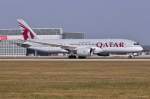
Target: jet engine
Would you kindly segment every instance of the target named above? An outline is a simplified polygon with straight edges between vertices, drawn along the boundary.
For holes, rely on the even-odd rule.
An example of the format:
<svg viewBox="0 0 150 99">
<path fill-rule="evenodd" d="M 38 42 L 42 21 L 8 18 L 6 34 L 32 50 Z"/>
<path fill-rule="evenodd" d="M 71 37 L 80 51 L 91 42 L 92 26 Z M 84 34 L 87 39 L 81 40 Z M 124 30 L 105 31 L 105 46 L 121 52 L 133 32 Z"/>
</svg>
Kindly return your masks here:
<svg viewBox="0 0 150 99">
<path fill-rule="evenodd" d="M 90 56 L 92 52 L 92 49 L 90 48 L 78 48 L 76 54 L 79 56 Z"/>
</svg>

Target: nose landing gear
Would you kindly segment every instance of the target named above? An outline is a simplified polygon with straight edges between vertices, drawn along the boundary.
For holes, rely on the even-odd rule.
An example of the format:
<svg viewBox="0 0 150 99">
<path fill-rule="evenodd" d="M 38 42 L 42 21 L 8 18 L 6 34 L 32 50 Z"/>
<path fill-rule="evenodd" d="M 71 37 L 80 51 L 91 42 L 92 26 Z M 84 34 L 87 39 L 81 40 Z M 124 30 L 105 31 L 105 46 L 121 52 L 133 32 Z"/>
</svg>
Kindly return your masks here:
<svg viewBox="0 0 150 99">
<path fill-rule="evenodd" d="M 136 57 L 134 56 L 139 56 L 139 53 L 133 53 L 129 54 L 128 58 L 131 59 Z"/>
<path fill-rule="evenodd" d="M 129 55 L 128 58 L 131 59 L 136 57 L 133 55 Z"/>
</svg>

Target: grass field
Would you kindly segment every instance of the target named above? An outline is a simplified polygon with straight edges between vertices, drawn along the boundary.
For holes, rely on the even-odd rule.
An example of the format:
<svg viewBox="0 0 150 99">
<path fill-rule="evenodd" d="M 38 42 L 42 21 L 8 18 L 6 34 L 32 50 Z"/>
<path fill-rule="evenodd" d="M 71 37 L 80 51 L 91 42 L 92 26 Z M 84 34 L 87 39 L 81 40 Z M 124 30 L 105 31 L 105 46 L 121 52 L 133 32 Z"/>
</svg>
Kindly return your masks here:
<svg viewBox="0 0 150 99">
<path fill-rule="evenodd" d="M 17 61 L 19 62 L 13 61 L 0 62 L 0 99 L 150 99 L 150 61 L 144 62 L 125 62 L 127 61 L 121 62 L 106 61 L 94 62 L 78 62 L 72 61 L 74 62 L 61 61 L 51 62 L 53 61 L 48 62 L 32 61 L 26 62 L 28 61 Z"/>
</svg>

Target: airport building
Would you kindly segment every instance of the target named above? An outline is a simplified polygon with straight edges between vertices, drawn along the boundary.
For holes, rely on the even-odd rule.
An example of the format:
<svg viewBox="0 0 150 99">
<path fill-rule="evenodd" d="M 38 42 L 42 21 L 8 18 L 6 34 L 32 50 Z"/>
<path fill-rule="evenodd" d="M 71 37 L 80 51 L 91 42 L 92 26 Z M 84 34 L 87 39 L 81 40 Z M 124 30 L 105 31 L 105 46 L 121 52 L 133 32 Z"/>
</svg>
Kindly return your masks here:
<svg viewBox="0 0 150 99">
<path fill-rule="evenodd" d="M 0 29 L 0 41 L 1 39 L 0 46 L 0 56 L 24 56 L 28 55 L 33 52 L 35 51 L 28 49 L 17 46 L 16 43 L 22 42 L 24 42 L 16 39 L 20 38 L 18 39 L 23 39 L 23 36 L 21 35 L 21 31 L 16 29 Z M 63 29 L 61 28 L 34 28 L 36 29 L 32 29 L 36 32 L 40 39 L 80 39 L 84 38 L 84 34 L 82 33 L 67 32 L 63 32 Z M 48 54 L 47 54 L 39 52 L 38 55 L 50 55 Z M 9 40 L 7 41 L 5 41 L 5 40 Z M 3 40 L 4 40 L 3 42 L 2 40 Z"/>
</svg>

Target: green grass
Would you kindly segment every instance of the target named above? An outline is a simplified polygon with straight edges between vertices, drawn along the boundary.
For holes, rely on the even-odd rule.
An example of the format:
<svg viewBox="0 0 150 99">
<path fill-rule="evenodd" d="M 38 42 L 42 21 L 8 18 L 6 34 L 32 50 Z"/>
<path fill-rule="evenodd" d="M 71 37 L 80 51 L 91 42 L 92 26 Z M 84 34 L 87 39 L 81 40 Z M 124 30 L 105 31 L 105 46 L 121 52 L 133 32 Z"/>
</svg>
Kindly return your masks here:
<svg viewBox="0 0 150 99">
<path fill-rule="evenodd" d="M 58 62 L 35 62 L 28 61 L 30 62 L 20 61 L 16 62 L 0 62 L 0 99 L 150 99 L 150 62 L 109 62 L 105 61 L 97 62 L 66 62 L 62 61 Z"/>
</svg>

